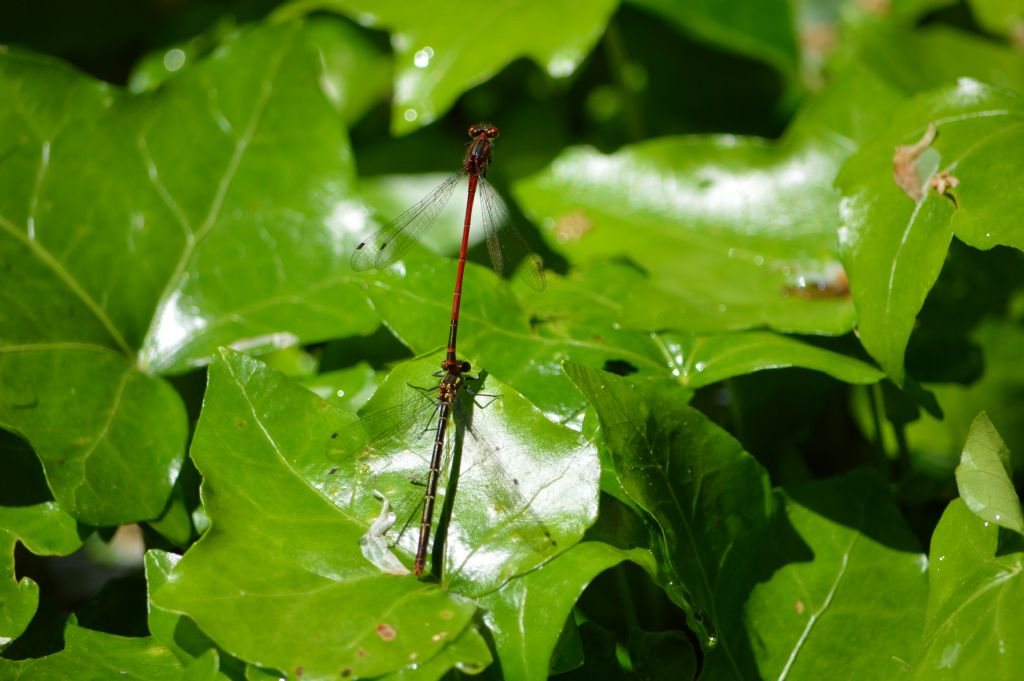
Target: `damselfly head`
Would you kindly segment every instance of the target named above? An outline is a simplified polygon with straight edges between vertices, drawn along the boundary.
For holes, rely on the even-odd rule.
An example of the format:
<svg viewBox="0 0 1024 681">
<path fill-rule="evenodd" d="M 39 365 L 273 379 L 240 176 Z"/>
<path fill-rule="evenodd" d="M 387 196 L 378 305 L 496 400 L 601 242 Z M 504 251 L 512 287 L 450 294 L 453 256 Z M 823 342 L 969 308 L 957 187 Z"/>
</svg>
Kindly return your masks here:
<svg viewBox="0 0 1024 681">
<path fill-rule="evenodd" d="M 489 123 L 477 123 L 469 127 L 468 134 L 472 139 L 496 139 L 499 135 L 499 131 L 497 127 Z"/>
</svg>

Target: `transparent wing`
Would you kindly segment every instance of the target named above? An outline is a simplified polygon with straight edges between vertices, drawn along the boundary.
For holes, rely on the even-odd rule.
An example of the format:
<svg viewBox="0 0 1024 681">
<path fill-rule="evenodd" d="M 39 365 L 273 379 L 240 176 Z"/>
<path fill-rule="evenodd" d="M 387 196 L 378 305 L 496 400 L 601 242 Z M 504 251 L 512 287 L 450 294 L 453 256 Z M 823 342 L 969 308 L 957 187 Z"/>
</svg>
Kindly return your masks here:
<svg viewBox="0 0 1024 681">
<path fill-rule="evenodd" d="M 513 224 L 504 202 L 490 184 L 481 176 L 479 183 L 479 191 L 483 209 L 484 227 L 489 254 L 495 271 L 502 277 L 521 280 L 532 289 L 540 291 L 546 287 L 542 260 L 533 252 Z"/>
<path fill-rule="evenodd" d="M 497 446 L 479 429 L 471 426 L 461 399 L 473 399 L 464 393 L 455 405 L 454 414 L 457 427 L 463 428 L 472 440 L 477 455 L 469 465 L 464 461 L 460 476 L 472 475 L 475 483 L 484 490 L 484 495 L 497 522 L 489 528 L 489 534 L 495 537 L 509 536 L 511 540 L 521 542 L 536 553 L 550 552 L 557 545 L 552 532 L 532 508 L 533 496 L 540 490 L 527 491 L 516 476 L 512 475 L 502 463 L 501 448 Z M 456 496 L 456 513 L 458 510 L 458 500 Z M 477 470 L 470 471 L 469 466 Z"/>
<path fill-rule="evenodd" d="M 465 171 L 458 171 L 447 178 L 422 200 L 382 227 L 358 245 L 352 255 L 350 262 L 353 269 L 359 271 L 384 268 L 402 257 L 434 223 L 449 202 L 454 190 L 465 177 Z"/>
</svg>

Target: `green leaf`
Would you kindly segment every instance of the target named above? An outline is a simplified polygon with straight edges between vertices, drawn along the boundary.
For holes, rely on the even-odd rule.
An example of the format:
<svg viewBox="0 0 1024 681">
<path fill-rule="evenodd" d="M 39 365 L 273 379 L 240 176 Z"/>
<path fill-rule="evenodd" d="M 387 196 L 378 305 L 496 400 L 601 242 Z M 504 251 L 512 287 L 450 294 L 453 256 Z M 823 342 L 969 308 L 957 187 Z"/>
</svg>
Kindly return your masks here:
<svg viewBox="0 0 1024 681">
<path fill-rule="evenodd" d="M 658 581 L 672 600 L 686 611 L 689 625 L 709 648 L 716 648 L 707 657 L 719 660 L 741 678 L 754 672 L 741 621 L 743 602 L 754 578 L 760 545 L 766 536 L 775 503 L 769 491 L 768 477 L 759 464 L 731 437 L 686 403 L 685 394 L 636 385 L 618 377 L 575 365 L 567 365 L 566 372 L 587 397 L 600 418 L 603 437 L 612 456 L 615 472 L 629 498 L 648 515 L 660 530 L 653 547 L 658 563 Z"/>
<path fill-rule="evenodd" d="M 664 356 L 656 341 L 645 333 L 614 330 L 605 318 L 599 325 L 567 319 L 555 319 L 533 324 L 529 313 L 489 268 L 469 264 L 466 269 L 460 316 L 459 348 L 470 348 L 469 358 L 502 381 L 511 385 L 544 411 L 563 421 L 575 417 L 584 408 L 584 400 L 561 372 L 561 363 L 566 360 L 601 367 L 608 360 L 626 361 L 645 375 L 667 375 Z M 451 261 L 410 257 L 403 264 L 367 277 L 366 293 L 384 322 L 397 337 L 417 354 L 431 352 L 445 346 L 451 313 L 452 285 L 456 264 Z"/>
<path fill-rule="evenodd" d="M 32 553 L 38 555 L 69 555 L 83 544 L 75 520 L 54 502 L 47 502 L 33 505 L 13 507 L 0 506 L 0 648 L 23 633 L 34 615 L 38 604 L 39 588 L 35 581 L 27 577 L 16 580 L 14 559 L 15 543 L 20 542 Z"/>
<path fill-rule="evenodd" d="M 985 412 L 981 412 L 973 423 L 964 446 L 960 464 L 956 470 L 957 487 L 965 504 L 981 519 L 1004 527 L 1024 535 L 1024 516 L 1019 498 L 1013 486 L 1010 454 L 1008 449 Z"/>
<path fill-rule="evenodd" d="M 973 678 L 979 669 L 983 669 L 985 678 L 994 681 L 1010 681 L 1017 678 L 1024 663 L 1020 642 L 1024 637 L 1019 614 L 1024 605 L 1024 552 L 999 550 L 999 526 L 982 520 L 968 509 L 963 500 L 955 499 L 947 508 L 933 534 L 929 559 L 930 590 L 926 623 L 920 652 L 912 667 L 912 678 L 933 681 Z"/>
<path fill-rule="evenodd" d="M 241 663 L 217 647 L 215 643 L 200 630 L 193 620 L 161 607 L 153 602 L 153 594 L 165 583 L 180 559 L 178 555 L 154 549 L 146 552 L 144 561 L 149 601 L 147 624 L 153 639 L 167 647 L 176 658 L 197 674 L 210 667 L 209 659 L 211 652 L 215 658 L 213 670 L 219 673 L 220 669 L 231 670 L 236 677 L 241 671 Z"/>
<path fill-rule="evenodd" d="M 1019 96 L 964 79 L 958 85 L 916 98 L 903 106 L 886 133 L 862 148 L 845 165 L 837 181 L 843 192 L 841 246 L 858 314 L 859 335 L 865 347 L 897 384 L 902 384 L 905 374 L 903 363 L 905 349 L 917 314 L 939 273 L 953 233 L 973 247 L 986 249 L 1001 243 L 1024 249 L 1024 232 L 1012 216 L 1019 210 L 1019 198 L 1010 178 L 1024 142 L 1024 103 Z M 912 168 L 921 178 L 924 193 L 918 202 L 893 181 L 893 150 L 898 145 L 910 145 L 923 139 L 929 125 L 934 125 L 938 135 Z M 926 183 L 939 172 L 947 173 L 960 181 L 943 195 Z"/>
<path fill-rule="evenodd" d="M 187 615 L 220 646 L 242 659 L 264 667 L 293 670 L 301 666 L 308 675 L 335 673 L 346 668 L 359 675 L 392 673 L 412 662 L 422 665 L 440 654 L 451 664 L 485 664 L 476 645 L 466 640 L 447 652 L 469 625 L 475 604 L 415 578 L 383 574 L 360 553 L 360 541 L 382 509 L 373 492 L 381 489 L 402 521 L 388 537 L 388 546 L 408 557 L 417 539 L 404 521 L 417 517 L 424 491 L 409 484 L 410 477 L 423 477 L 432 439 L 420 434 L 432 411 L 430 400 L 407 386 L 428 383 L 438 357 L 402 364 L 394 370 L 366 408 L 367 418 L 360 422 L 251 358 L 227 351 L 210 369 L 210 382 L 191 454 L 204 478 L 201 497 L 213 525 L 184 556 L 152 598 L 155 607 Z M 596 514 L 598 464 L 593 448 L 572 431 L 548 421 L 525 400 L 489 378 L 479 387 L 480 395 L 501 393 L 490 405 L 470 407 L 474 434 L 463 435 L 461 472 L 452 517 L 447 529 L 445 587 L 466 595 L 484 594 L 574 545 Z M 493 469 L 482 458 L 485 446 L 496 446 L 519 500 L 494 497 Z M 538 521 L 547 543 L 538 549 L 532 541 Z M 283 624 L 297 621 L 307 623 L 300 630 Z M 451 654 L 460 650 L 470 657 L 461 660 Z M 530 506 L 501 506 L 526 500 Z M 427 408 L 417 414 L 417 401 Z M 314 641 L 306 630 L 319 632 Z"/>
<path fill-rule="evenodd" d="M 678 29 L 706 41 L 767 62 L 787 76 L 794 76 L 799 59 L 792 7 L 786 0 L 767 0 L 763 2 L 725 3 L 703 0 L 631 0 L 631 4 L 644 8 L 668 20 Z"/>
<path fill-rule="evenodd" d="M 862 470 L 843 476 L 784 489 L 787 526 L 778 525 L 772 553 L 781 566 L 754 587 L 745 606 L 744 618 L 762 678 L 810 679 L 839 678 L 901 679 L 915 650 L 924 617 L 927 595 L 926 560 L 888 491 L 874 475 Z M 732 678 L 728 673 L 713 674 L 721 660 L 709 660 L 709 678 Z"/>
<path fill-rule="evenodd" d="M 72 620 L 65 629 L 65 646 L 63 650 L 45 657 L 15 661 L 0 659 L 0 678 L 21 681 L 51 681 L 55 679 L 124 679 L 128 681 L 179 681 L 182 676 L 182 667 L 168 649 L 147 638 L 130 638 L 108 634 L 79 627 Z"/>
<path fill-rule="evenodd" d="M 464 91 L 490 78 L 515 59 L 525 57 L 532 59 L 554 78 L 566 78 L 573 73 L 603 33 L 607 21 L 617 4 L 614 0 L 598 0 L 582 4 L 566 0 L 518 0 L 489 5 L 484 12 L 468 12 L 464 4 L 452 1 L 415 5 L 397 0 L 301 0 L 285 10 L 290 13 L 329 9 L 347 14 L 362 24 L 391 32 L 396 64 L 392 121 L 392 131 L 405 134 L 432 122 L 446 112 Z"/>
<path fill-rule="evenodd" d="M 547 169 L 514 185 L 516 198 L 545 235 L 576 266 L 602 259 L 626 257 L 651 275 L 651 284 L 638 293 L 622 323 L 631 328 L 709 333 L 767 325 L 777 330 L 821 334 L 841 334 L 853 327 L 854 319 L 836 244 L 838 194 L 831 187 L 835 173 L 852 148 L 884 124 L 884 115 L 901 97 L 875 75 L 857 71 L 849 73 L 819 98 L 811 101 L 779 144 L 735 136 L 662 138 L 627 147 L 609 155 L 581 146 L 564 151 Z M 850 101 L 872 101 L 872 109 L 851 111 Z"/>
<path fill-rule="evenodd" d="M 83 522 L 102 525 L 156 518 L 163 510 L 181 462 L 186 429 L 183 407 L 171 388 L 148 373 L 179 372 L 204 361 L 221 345 L 234 343 L 253 350 L 372 330 L 378 322 L 360 295 L 337 274 L 346 265 L 348 246 L 340 237 L 357 202 L 352 200 L 353 168 L 347 140 L 326 87 L 319 29 L 294 24 L 250 30 L 152 92 L 133 96 L 55 62 L 13 50 L 0 54 L 0 93 L 9 104 L 0 115 L 0 267 L 11 284 L 0 289 L 0 425 L 23 434 L 39 454 L 56 499 Z"/>
<path fill-rule="evenodd" d="M 62 507 L 87 524 L 112 525 L 161 515 L 181 466 L 187 423 L 184 405 L 169 384 L 138 371 L 125 357 L 100 345 L 73 342 L 15 343 L 0 347 L 0 425 L 24 436 L 29 441 L 43 465 L 49 487 Z"/>
<path fill-rule="evenodd" d="M 666 681 L 683 678 L 691 679 L 697 678 L 699 665 L 696 653 L 690 641 L 683 632 L 674 631 L 649 632 L 634 628 L 630 635 L 629 652 L 634 670 L 643 678 L 655 681 Z"/>
<path fill-rule="evenodd" d="M 969 0 L 968 4 L 972 11 L 973 16 L 981 27 L 990 32 L 1006 35 L 1018 48 L 1024 38 L 1024 3 L 1020 0 Z"/>
<path fill-rule="evenodd" d="M 868 384 L 882 380 L 884 373 L 862 361 L 802 342 L 793 338 L 768 332 L 746 332 L 742 333 L 688 336 L 666 333 L 660 337 L 679 383 L 688 388 L 695 389 L 733 377 L 764 370 L 791 367 L 801 367 L 820 371 L 847 383 Z"/>
<path fill-rule="evenodd" d="M 475 606 L 451 599 L 443 590 L 410 578 L 383 574 L 361 556 L 358 541 L 370 525 L 371 513 L 357 515 L 342 506 L 344 491 L 330 488 L 332 469 L 342 461 L 332 448 L 332 434 L 355 438 L 356 421 L 278 373 L 243 355 L 226 351 L 222 359 L 212 364 L 203 410 L 190 453 L 203 477 L 202 500 L 213 525 L 176 565 L 164 585 L 153 593 L 152 602 L 159 608 L 189 616 L 215 643 L 244 660 L 261 666 L 293 671 L 301 666 L 312 677 L 348 670 L 355 676 L 379 675 L 397 670 L 412 661 L 426 662 L 467 627 Z"/>
<path fill-rule="evenodd" d="M 629 557 L 629 553 L 600 542 L 584 542 L 561 554 L 543 568 L 511 582 L 480 600 L 480 604 L 487 612 L 487 621 L 504 678 L 539 679 L 548 677 L 552 653 L 575 603 L 589 582 L 597 575 Z"/>
</svg>

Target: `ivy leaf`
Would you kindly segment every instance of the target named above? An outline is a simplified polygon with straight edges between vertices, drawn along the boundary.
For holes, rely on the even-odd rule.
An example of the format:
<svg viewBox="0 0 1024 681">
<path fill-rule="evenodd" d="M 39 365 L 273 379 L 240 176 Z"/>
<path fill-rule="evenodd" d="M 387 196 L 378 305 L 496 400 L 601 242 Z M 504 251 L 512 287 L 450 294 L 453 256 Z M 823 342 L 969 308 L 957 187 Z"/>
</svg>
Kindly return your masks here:
<svg viewBox="0 0 1024 681">
<path fill-rule="evenodd" d="M 213 364 L 203 410 L 191 454 L 203 476 L 202 498 L 212 526 L 178 563 L 152 597 L 155 607 L 189 616 L 219 646 L 247 662 L 273 669 L 293 670 L 302 667 L 306 675 L 349 673 L 363 675 L 394 673 L 412 661 L 422 666 L 442 654 L 449 664 L 485 664 L 470 632 L 474 602 L 412 577 L 384 574 L 363 556 L 359 544 L 382 509 L 375 490 L 391 502 L 399 520 L 386 542 L 395 553 L 412 555 L 423 492 L 408 481 L 425 473 L 432 438 L 420 434 L 432 410 L 430 400 L 409 387 L 430 380 L 436 357 L 397 366 L 366 407 L 366 418 L 358 420 L 254 360 L 226 350 L 223 359 Z M 598 464 L 593 450 L 576 433 L 547 420 L 522 398 L 487 378 L 479 395 L 502 393 L 485 407 L 465 404 L 474 432 L 462 434 L 462 464 L 452 516 L 446 528 L 444 587 L 465 596 L 481 596 L 576 544 L 596 514 Z M 498 452 L 513 489 L 509 498 L 494 496 L 493 469 L 480 457 Z M 306 632 L 282 624 L 302 620 L 319 633 L 313 640 Z M 541 549 L 530 540 L 547 540 Z M 467 660 L 452 655 L 464 650 Z"/>
<path fill-rule="evenodd" d="M 1018 614 L 1024 605 L 1024 553 L 1014 549 L 1002 550 L 1000 543 L 1000 529 L 996 524 L 986 522 L 970 511 L 963 500 L 955 499 L 946 509 L 933 534 L 929 559 L 929 577 L 930 589 L 926 622 L 919 655 L 912 666 L 912 678 L 933 681 L 968 678 L 978 669 L 984 669 L 986 678 L 998 681 L 1015 679 L 1024 664 L 1021 647 L 1014 644 L 1024 636 Z"/>
<path fill-rule="evenodd" d="M 450 1 L 423 5 L 411 5 L 400 0 L 313 0 L 295 4 L 294 12 L 329 9 L 347 14 L 360 23 L 388 30 L 396 56 L 395 90 L 391 129 L 398 133 L 407 133 L 432 122 L 446 112 L 463 92 L 488 79 L 517 58 L 528 57 L 535 61 L 552 77 L 565 78 L 572 74 L 603 33 L 607 20 L 618 4 L 613 0 L 601 0 L 581 4 L 565 0 L 520 0 L 488 6 L 485 12 L 468 11 L 464 4 Z"/>
<path fill-rule="evenodd" d="M 250 29 L 152 92 L 133 95 L 91 79 L 59 63 L 14 50 L 0 54 L 0 96 L 9 103 L 0 116 L 0 264 L 6 284 L 0 291 L 0 425 L 27 438 L 41 459 L 56 500 L 83 523 L 106 525 L 156 518 L 163 511 L 183 458 L 187 424 L 180 398 L 155 373 L 180 372 L 205 361 L 220 345 L 235 343 L 253 350 L 373 330 L 376 319 L 359 294 L 338 275 L 349 249 L 343 234 L 352 206 L 353 167 L 348 142 L 324 85 L 330 70 L 320 58 L 325 36 L 298 23 Z"/>
<path fill-rule="evenodd" d="M 607 155 L 586 147 L 567 149 L 545 170 L 516 184 L 514 193 L 527 214 L 575 266 L 607 258 L 626 258 L 650 274 L 651 284 L 623 320 L 632 328 L 708 333 L 737 330 L 766 325 L 776 330 L 820 334 L 843 334 L 853 326 L 854 318 L 836 243 L 838 195 L 831 186 L 835 173 L 858 141 L 869 136 L 885 123 L 882 114 L 903 97 L 871 72 L 851 71 L 820 97 L 810 102 L 779 144 L 753 138 L 721 137 L 676 137 L 651 140 Z M 873 101 L 874 108 L 860 116 L 850 111 L 849 101 Z"/>
<path fill-rule="evenodd" d="M 1020 206 L 1012 185 L 1012 167 L 1024 144 L 1024 101 L 1018 95 L 964 79 L 955 86 L 917 97 L 903 106 L 886 133 L 860 149 L 845 165 L 836 183 L 843 190 L 841 248 L 858 314 L 858 328 L 862 344 L 900 386 L 905 378 L 904 353 L 917 314 L 940 271 L 953 233 L 973 247 L 985 249 L 1000 244 L 1024 248 L 1024 232 L 1012 217 Z M 931 124 L 938 134 L 916 162 L 925 182 L 931 182 L 917 202 L 893 181 L 894 148 L 920 141 Z M 935 179 L 953 177 L 958 183 L 940 185 Z"/>
<path fill-rule="evenodd" d="M 600 542 L 584 542 L 561 554 L 540 570 L 528 574 L 481 599 L 480 604 L 486 611 L 502 672 L 506 678 L 546 678 L 549 673 L 552 653 L 575 603 L 587 585 L 594 577 L 629 557 L 629 553 Z"/>
<path fill-rule="evenodd" d="M 769 491 L 767 475 L 760 465 L 731 437 L 686 403 L 684 394 L 634 384 L 615 376 L 575 365 L 566 366 L 567 374 L 587 397 L 600 419 L 602 433 L 623 490 L 659 529 L 652 547 L 658 566 L 658 580 L 670 598 L 686 612 L 688 623 L 704 644 L 736 677 L 745 678 L 755 672 L 741 623 L 744 599 L 755 578 L 761 542 L 767 537 L 775 502 Z"/>
<path fill-rule="evenodd" d="M 878 478 L 862 470 L 836 478 L 785 488 L 782 493 L 786 522 L 777 524 L 772 558 L 780 565 L 766 579 L 755 585 L 745 606 L 744 619 L 762 678 L 812 679 L 845 676 L 878 679 L 903 678 L 915 649 L 924 618 L 927 595 L 926 561 L 892 497 Z M 710 678 L 732 678 L 720 660 L 711 660 Z"/>
<path fill-rule="evenodd" d="M 21 681 L 49 681 L 53 679 L 90 678 L 115 678 L 130 681 L 179 681 L 182 677 L 182 666 L 168 649 L 148 638 L 131 638 L 102 633 L 77 626 L 72 618 L 65 629 L 65 648 L 59 652 L 40 658 L 13 661 L 0 658 L 0 676 Z"/>
<path fill-rule="evenodd" d="M 981 412 L 972 424 L 963 449 L 960 465 L 956 469 L 957 486 L 964 503 L 981 519 L 1007 528 L 1024 535 L 1024 518 L 1019 497 L 1014 489 L 1009 451 L 985 412 Z"/>
<path fill-rule="evenodd" d="M 68 555 L 81 547 L 82 540 L 75 520 L 53 501 L 27 506 L 0 506 L 0 647 L 23 633 L 34 615 L 38 604 L 39 588 L 36 582 L 27 577 L 16 579 L 14 562 L 15 544 L 20 541 L 31 553 L 38 555 Z"/>
<path fill-rule="evenodd" d="M 691 34 L 712 44 L 720 45 L 768 63 L 788 77 L 796 74 L 799 58 L 792 6 L 783 0 L 775 0 L 753 3 L 719 3 L 688 0 L 631 0 L 632 3 L 665 18 L 681 31 Z"/>
</svg>

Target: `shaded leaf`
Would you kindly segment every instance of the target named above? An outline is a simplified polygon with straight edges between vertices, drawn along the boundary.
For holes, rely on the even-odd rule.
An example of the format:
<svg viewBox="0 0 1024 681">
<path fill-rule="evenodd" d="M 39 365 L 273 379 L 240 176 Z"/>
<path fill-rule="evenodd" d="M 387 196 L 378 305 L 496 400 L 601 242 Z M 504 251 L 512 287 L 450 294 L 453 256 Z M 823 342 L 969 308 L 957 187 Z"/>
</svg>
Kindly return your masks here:
<svg viewBox="0 0 1024 681">
<path fill-rule="evenodd" d="M 55 679 L 125 679 L 129 681 L 178 681 L 182 675 L 182 667 L 168 649 L 147 638 L 128 638 L 85 629 L 70 621 L 65 630 L 65 648 L 61 651 L 42 658 L 15 661 L 0 659 L 0 678 L 22 681 L 51 681 Z"/>
<path fill-rule="evenodd" d="M 0 648 L 23 633 L 34 615 L 38 604 L 39 588 L 35 581 L 27 577 L 16 580 L 14 560 L 15 543 L 20 542 L 35 555 L 67 555 L 78 549 L 82 542 L 75 520 L 53 501 L 39 504 L 18 507 L 0 506 Z"/>
<path fill-rule="evenodd" d="M 720 3 L 701 0 L 630 0 L 636 5 L 667 19 L 678 29 L 706 41 L 770 63 L 784 75 L 791 76 L 796 72 L 799 58 L 791 4 L 782 0 L 742 3 Z"/>
<path fill-rule="evenodd" d="M 661 528 L 652 545 L 658 566 L 656 578 L 671 599 L 686 611 L 688 623 L 709 651 L 706 665 L 713 657 L 738 678 L 753 674 L 753 657 L 742 626 L 742 609 L 757 570 L 760 543 L 766 538 L 775 502 L 769 491 L 767 475 L 753 457 L 743 451 L 738 442 L 688 405 L 683 394 L 634 385 L 616 376 L 568 364 L 566 372 L 587 397 L 600 418 L 602 433 L 624 492 Z"/>
<path fill-rule="evenodd" d="M 1024 516 L 1021 509 L 1021 503 L 1013 485 L 1009 451 L 985 412 L 981 412 L 973 423 L 964 446 L 960 464 L 956 470 L 957 485 L 962 499 L 969 509 L 982 519 L 1024 534 Z"/>
<path fill-rule="evenodd" d="M 780 567 L 767 579 L 755 586 L 745 607 L 745 621 L 751 640 L 757 642 L 755 653 L 762 678 L 810 679 L 833 678 L 903 679 L 917 643 L 923 622 L 927 595 L 926 561 L 898 508 L 881 482 L 863 469 L 841 477 L 786 488 L 783 494 L 789 527 L 778 526 L 773 554 Z M 727 672 L 711 673 L 722 665 L 710 659 L 709 678 L 732 678 Z"/>
<path fill-rule="evenodd" d="M 599 542 L 584 542 L 561 554 L 539 570 L 512 581 L 479 601 L 486 612 L 485 619 L 490 631 L 504 678 L 539 679 L 548 677 L 552 653 L 575 603 L 586 586 L 596 575 L 628 558 L 630 553 Z"/>
</svg>

